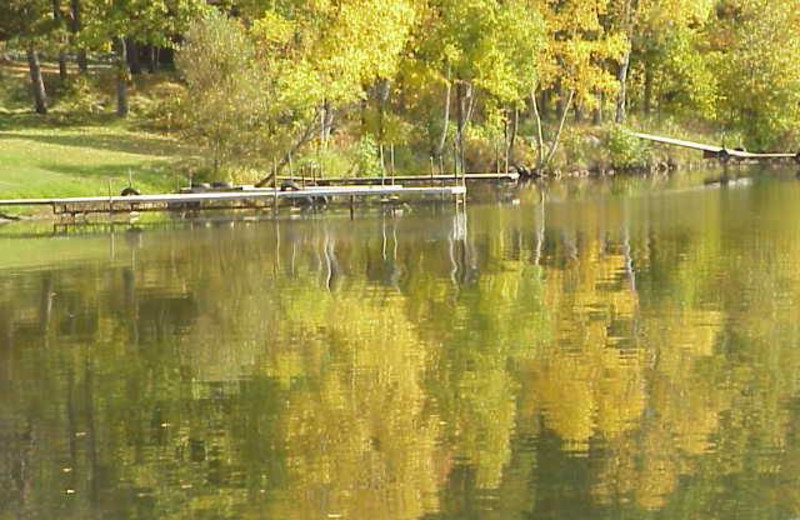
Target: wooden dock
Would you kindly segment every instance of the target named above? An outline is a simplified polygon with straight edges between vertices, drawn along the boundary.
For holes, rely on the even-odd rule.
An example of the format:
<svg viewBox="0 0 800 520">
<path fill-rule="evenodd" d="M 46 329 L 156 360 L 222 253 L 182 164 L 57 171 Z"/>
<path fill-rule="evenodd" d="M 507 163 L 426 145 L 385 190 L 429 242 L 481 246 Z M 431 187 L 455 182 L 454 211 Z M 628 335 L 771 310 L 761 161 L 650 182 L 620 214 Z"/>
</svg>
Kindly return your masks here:
<svg viewBox="0 0 800 520">
<path fill-rule="evenodd" d="M 330 178 L 296 177 L 278 176 L 279 181 L 292 181 L 299 184 L 322 186 L 372 185 L 382 185 L 389 186 L 395 184 L 432 184 L 471 182 L 506 182 L 513 183 L 519 181 L 519 174 L 515 172 L 508 173 L 492 173 L 453 175 L 413 175 L 370 177 Z"/>
<path fill-rule="evenodd" d="M 642 133 L 632 132 L 631 135 L 644 140 L 652 142 L 674 146 L 701 151 L 703 152 L 704 158 L 714 158 L 726 163 L 731 160 L 750 161 L 794 160 L 800 164 L 800 152 L 794 153 L 755 153 L 744 150 L 736 149 L 729 149 L 725 147 L 700 143 L 665 137 Z"/>
<path fill-rule="evenodd" d="M 271 206 L 276 207 L 281 200 L 317 201 L 323 198 L 327 200 L 341 198 L 353 203 L 357 198 L 362 199 L 376 197 L 381 199 L 396 198 L 400 200 L 411 198 L 436 198 L 449 197 L 458 200 L 466 195 L 466 187 L 457 185 L 447 186 L 406 187 L 400 185 L 388 186 L 359 186 L 309 187 L 304 189 L 281 191 L 275 188 L 252 188 L 235 191 L 147 195 L 24 199 L 0 200 L 0 208 L 17 207 L 50 206 L 54 214 L 123 213 L 150 211 L 188 211 L 220 209 L 256 209 Z"/>
</svg>

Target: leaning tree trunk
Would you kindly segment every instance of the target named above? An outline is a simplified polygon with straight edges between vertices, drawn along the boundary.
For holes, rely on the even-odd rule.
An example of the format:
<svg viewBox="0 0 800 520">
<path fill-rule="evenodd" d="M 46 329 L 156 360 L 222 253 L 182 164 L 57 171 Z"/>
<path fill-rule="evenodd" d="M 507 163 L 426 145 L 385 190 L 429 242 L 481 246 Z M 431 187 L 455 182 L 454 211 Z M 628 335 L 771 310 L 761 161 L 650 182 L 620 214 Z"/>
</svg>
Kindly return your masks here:
<svg viewBox="0 0 800 520">
<path fill-rule="evenodd" d="M 30 76 L 36 114 L 47 114 L 47 97 L 44 83 L 42 75 L 37 52 L 32 42 L 27 49 L 27 56 L 30 72 Z"/>
<path fill-rule="evenodd" d="M 82 29 L 82 16 L 80 0 L 71 0 L 71 9 L 72 13 L 71 24 L 71 29 L 74 38 L 78 35 Z M 80 73 L 86 73 L 88 70 L 88 63 L 86 49 L 82 47 L 78 49 L 77 61 Z"/>
<path fill-rule="evenodd" d="M 127 46 L 123 37 L 114 37 L 114 45 L 116 54 L 117 96 L 117 115 L 120 117 L 125 117 L 129 114 L 128 93 L 128 76 L 127 53 Z"/>
</svg>

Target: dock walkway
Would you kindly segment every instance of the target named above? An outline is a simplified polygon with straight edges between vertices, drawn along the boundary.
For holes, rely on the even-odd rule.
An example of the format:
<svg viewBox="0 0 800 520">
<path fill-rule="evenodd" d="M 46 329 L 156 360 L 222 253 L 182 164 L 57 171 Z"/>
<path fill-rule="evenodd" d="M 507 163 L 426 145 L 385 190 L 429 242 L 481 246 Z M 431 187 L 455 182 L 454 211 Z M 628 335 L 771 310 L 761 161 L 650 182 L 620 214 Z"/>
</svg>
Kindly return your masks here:
<svg viewBox="0 0 800 520">
<path fill-rule="evenodd" d="M 800 164 L 800 152 L 796 153 L 756 153 L 738 149 L 729 149 L 725 147 L 653 135 L 644 133 L 633 132 L 630 134 L 637 138 L 657 143 L 702 151 L 705 158 L 715 158 L 727 163 L 730 159 L 741 160 L 764 161 L 785 160 L 795 160 Z"/>
<path fill-rule="evenodd" d="M 260 201 L 274 204 L 283 199 L 303 199 L 336 198 L 345 197 L 352 202 L 355 198 L 378 197 L 418 198 L 433 197 L 451 197 L 457 200 L 466 194 L 466 187 L 457 185 L 450 186 L 406 187 L 399 185 L 387 186 L 363 186 L 309 187 L 305 189 L 281 191 L 274 188 L 253 188 L 237 191 L 121 196 L 107 196 L 0 200 L 0 208 L 42 206 L 51 206 L 54 214 L 119 213 L 143 211 L 194 210 L 257 208 Z"/>
<path fill-rule="evenodd" d="M 309 185 L 314 184 L 318 186 L 370 185 L 381 185 L 390 186 L 394 184 L 430 184 L 470 182 L 476 181 L 491 182 L 519 182 L 520 175 L 514 171 L 509 173 L 486 173 L 450 175 L 410 175 L 375 177 L 324 178 L 278 176 L 279 181 L 292 181 Z"/>
</svg>

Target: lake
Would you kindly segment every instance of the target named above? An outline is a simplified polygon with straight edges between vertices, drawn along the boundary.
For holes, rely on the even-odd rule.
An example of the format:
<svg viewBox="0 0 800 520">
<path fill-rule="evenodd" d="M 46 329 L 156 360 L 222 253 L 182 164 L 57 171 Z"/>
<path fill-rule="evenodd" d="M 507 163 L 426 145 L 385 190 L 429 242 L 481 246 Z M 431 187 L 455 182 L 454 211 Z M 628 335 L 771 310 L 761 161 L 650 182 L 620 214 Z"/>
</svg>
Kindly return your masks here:
<svg viewBox="0 0 800 520">
<path fill-rule="evenodd" d="M 58 227 L 35 223 L 0 227 L 0 518 L 279 518 L 283 519 L 592 518 L 793 518 L 800 515 L 800 181 L 789 171 L 764 173 L 724 186 L 704 183 L 709 172 L 641 179 L 577 180 L 514 192 L 490 190 L 460 209 L 451 204 L 407 207 L 395 212 L 285 214 L 278 220 L 212 217 L 194 221 L 153 220 L 134 225 Z"/>
</svg>

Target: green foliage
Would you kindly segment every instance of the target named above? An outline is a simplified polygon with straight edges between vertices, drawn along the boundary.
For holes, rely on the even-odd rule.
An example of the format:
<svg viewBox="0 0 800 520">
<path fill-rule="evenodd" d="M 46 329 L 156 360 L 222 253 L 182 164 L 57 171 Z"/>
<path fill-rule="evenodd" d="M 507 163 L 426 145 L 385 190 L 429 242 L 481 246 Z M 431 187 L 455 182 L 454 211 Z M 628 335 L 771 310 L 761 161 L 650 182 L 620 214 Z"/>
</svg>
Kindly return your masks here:
<svg viewBox="0 0 800 520">
<path fill-rule="evenodd" d="M 58 102 L 57 107 L 60 112 L 70 114 L 71 116 L 79 118 L 99 114 L 103 112 L 104 108 L 100 101 L 103 95 L 99 88 L 97 79 L 84 75 L 82 75 L 70 80 L 64 87 Z"/>
<path fill-rule="evenodd" d="M 770 2 L 766 0 L 738 0 L 724 3 L 732 10 L 724 12 L 719 37 L 722 50 L 719 62 L 722 95 L 721 118 L 725 123 L 746 133 L 748 146 L 752 149 L 766 149 L 770 147 L 796 144 L 800 134 L 800 69 L 800 2 L 793 0 Z"/>
<path fill-rule="evenodd" d="M 648 165 L 650 161 L 649 152 L 649 146 L 643 141 L 635 137 L 631 134 L 629 129 L 619 125 L 611 125 L 606 129 L 605 136 L 606 145 L 609 153 L 611 164 L 614 168 L 625 170 L 626 169 L 642 168 Z"/>
<path fill-rule="evenodd" d="M 264 81 L 255 63 L 256 49 L 241 23 L 218 13 L 211 13 L 191 26 L 186 35 L 186 41 L 178 55 L 178 65 L 187 84 L 187 95 L 182 104 L 187 133 L 211 151 L 211 161 L 215 171 L 232 162 L 258 161 L 261 150 L 258 143 L 265 133 L 265 115 L 267 108 L 263 94 Z"/>
<path fill-rule="evenodd" d="M 380 176 L 383 171 L 378 144 L 372 135 L 366 133 L 360 140 L 354 148 L 355 161 L 355 165 L 357 176 L 365 177 L 374 176 Z"/>
<path fill-rule="evenodd" d="M 799 0 L 566 0 L 558 2 L 527 0 L 396 0 L 370 3 L 354 0 L 227 0 L 209 3 L 203 0 L 8 0 L 0 4 L 0 39 L 20 58 L 30 48 L 48 57 L 84 49 L 107 64 L 112 39 L 173 48 L 182 41 L 177 60 L 187 90 L 163 94 L 167 101 L 144 97 L 132 102 L 132 110 L 152 127 L 169 131 L 184 126 L 188 135 L 207 149 L 211 164 L 263 169 L 275 159 L 281 169 L 311 148 L 338 156 L 334 168 L 360 168 L 351 144 L 370 133 L 378 144 L 410 146 L 411 169 L 427 171 L 431 155 L 448 169 L 491 170 L 496 160 L 496 149 L 511 146 L 511 125 L 527 128 L 525 139 L 515 139 L 511 157 L 522 152 L 520 144 L 534 141 L 536 152 L 529 165 L 546 171 L 551 161 L 570 162 L 558 141 L 572 138 L 571 147 L 580 145 L 582 131 L 570 132 L 572 110 L 581 112 L 577 127 L 592 117 L 599 129 L 616 114 L 639 120 L 687 120 L 711 133 L 744 134 L 750 149 L 796 148 L 800 133 L 800 29 Z M 83 83 L 55 82 L 45 63 L 46 92 L 57 111 L 89 114 L 101 110 Z M 118 52 L 113 74 L 99 74 L 98 87 L 109 100 L 116 86 L 136 88 Z M 594 149 L 578 159 L 582 166 L 595 160 Z M 76 23 L 74 7 L 80 6 L 82 25 Z M 639 164 L 639 160 L 620 156 L 622 163 Z M 52 85 L 66 85 L 63 97 Z M 17 104 L 3 100 L 6 111 Z"/>
</svg>

